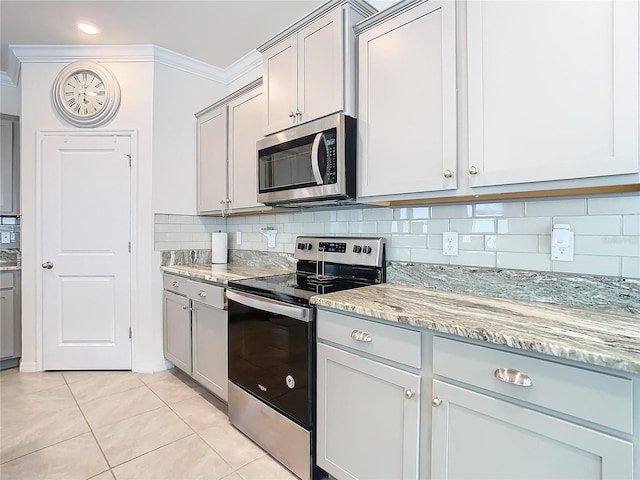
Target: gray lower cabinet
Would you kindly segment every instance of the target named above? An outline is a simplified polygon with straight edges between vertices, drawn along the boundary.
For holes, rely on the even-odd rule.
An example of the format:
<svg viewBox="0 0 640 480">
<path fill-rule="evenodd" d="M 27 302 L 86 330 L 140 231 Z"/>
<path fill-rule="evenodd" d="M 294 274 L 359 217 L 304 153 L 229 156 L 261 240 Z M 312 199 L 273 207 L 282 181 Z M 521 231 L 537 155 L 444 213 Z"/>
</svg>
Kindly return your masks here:
<svg viewBox="0 0 640 480">
<path fill-rule="evenodd" d="M 198 302 L 192 301 L 192 375 L 194 379 L 222 399 L 227 401 L 228 394 L 227 324 L 227 311 Z"/>
<path fill-rule="evenodd" d="M 318 346 L 317 363 L 318 367 L 317 386 L 317 464 L 337 479 L 418 479 L 420 411 L 420 376 L 401 367 L 396 361 L 406 358 L 408 362 L 420 361 L 420 333 L 413 332 L 408 337 L 395 338 L 390 343 L 385 340 L 399 328 L 382 325 L 372 325 L 373 328 L 362 329 L 367 322 L 357 318 L 318 311 Z M 329 345 L 322 342 L 330 342 L 336 345 Z"/>
<path fill-rule="evenodd" d="M 228 364 L 227 355 L 227 312 L 225 308 L 225 300 L 224 287 L 210 284 L 174 275 L 164 274 L 163 311 L 163 345 L 165 358 L 189 375 L 196 381 L 226 402 L 227 398 Z"/>
<path fill-rule="evenodd" d="M 494 349 L 436 336 L 433 342 L 434 375 L 441 378 L 433 380 L 431 451 L 431 478 L 435 480 L 476 479 L 481 480 L 552 479 L 608 480 L 633 478 L 633 444 L 626 440 L 633 431 L 633 391 L 631 379 Z"/>
<path fill-rule="evenodd" d="M 567 421 L 461 387 L 434 380 L 433 393 L 437 406 L 433 408 L 432 425 L 432 479 L 481 479 L 492 480 L 537 479 L 616 480 L 633 478 L 632 473 L 633 448 L 631 443 Z"/>
<path fill-rule="evenodd" d="M 192 371 L 191 346 L 191 327 L 190 300 L 185 296 L 174 293 L 166 290 L 163 295 L 163 316 L 164 320 L 163 339 L 164 355 L 166 359 L 170 361 L 178 368 L 190 375 Z"/>
<path fill-rule="evenodd" d="M 0 359 L 2 368 L 6 368 L 16 366 L 21 353 L 21 332 L 20 328 L 21 324 L 20 305 L 20 271 L 5 271 L 0 273 Z"/>
</svg>

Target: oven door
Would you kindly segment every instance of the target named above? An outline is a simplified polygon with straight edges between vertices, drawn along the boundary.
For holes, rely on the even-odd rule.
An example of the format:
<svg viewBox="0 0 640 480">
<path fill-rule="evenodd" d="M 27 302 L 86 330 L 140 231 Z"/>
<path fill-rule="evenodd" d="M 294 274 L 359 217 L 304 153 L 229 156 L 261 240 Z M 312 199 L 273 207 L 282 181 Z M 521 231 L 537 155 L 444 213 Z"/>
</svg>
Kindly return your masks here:
<svg viewBox="0 0 640 480">
<path fill-rule="evenodd" d="M 312 384 L 314 363 L 313 352 L 315 343 L 314 320 L 314 312 L 312 308 L 301 307 L 234 290 L 227 289 L 229 326 L 228 337 L 229 380 L 277 410 L 284 415 L 307 429 L 311 429 L 315 385 Z"/>
</svg>

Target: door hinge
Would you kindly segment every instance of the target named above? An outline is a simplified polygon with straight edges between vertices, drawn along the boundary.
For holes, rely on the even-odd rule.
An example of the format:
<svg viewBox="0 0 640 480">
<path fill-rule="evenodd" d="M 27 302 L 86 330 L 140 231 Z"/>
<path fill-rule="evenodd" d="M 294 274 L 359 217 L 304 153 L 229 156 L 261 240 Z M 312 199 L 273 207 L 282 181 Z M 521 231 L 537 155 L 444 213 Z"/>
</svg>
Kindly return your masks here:
<svg viewBox="0 0 640 480">
<path fill-rule="evenodd" d="M 130 154 L 125 154 L 128 157 L 129 163 L 130 168 L 132 165 L 132 155 Z"/>
<path fill-rule="evenodd" d="M 128 242 L 128 252 L 131 253 L 131 242 Z"/>
<path fill-rule="evenodd" d="M 129 327 L 129 332 L 128 330 L 129 334 L 129 337 L 131 340 L 132 336 L 132 329 L 133 328 Z"/>
</svg>

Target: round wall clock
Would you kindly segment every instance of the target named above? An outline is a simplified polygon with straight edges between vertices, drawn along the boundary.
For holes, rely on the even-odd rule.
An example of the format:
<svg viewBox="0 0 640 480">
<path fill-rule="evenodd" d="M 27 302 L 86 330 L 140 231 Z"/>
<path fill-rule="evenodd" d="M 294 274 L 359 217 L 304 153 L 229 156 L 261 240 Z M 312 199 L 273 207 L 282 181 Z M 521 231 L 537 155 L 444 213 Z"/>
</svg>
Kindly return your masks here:
<svg viewBox="0 0 640 480">
<path fill-rule="evenodd" d="M 88 61 L 79 61 L 70 64 L 61 70 L 57 76 L 52 89 L 52 95 L 53 105 L 58 114 L 66 121 L 72 125 L 79 127 L 94 127 L 105 123 L 114 117 L 118 110 L 120 103 L 120 87 L 115 77 L 107 68 L 97 63 Z"/>
</svg>

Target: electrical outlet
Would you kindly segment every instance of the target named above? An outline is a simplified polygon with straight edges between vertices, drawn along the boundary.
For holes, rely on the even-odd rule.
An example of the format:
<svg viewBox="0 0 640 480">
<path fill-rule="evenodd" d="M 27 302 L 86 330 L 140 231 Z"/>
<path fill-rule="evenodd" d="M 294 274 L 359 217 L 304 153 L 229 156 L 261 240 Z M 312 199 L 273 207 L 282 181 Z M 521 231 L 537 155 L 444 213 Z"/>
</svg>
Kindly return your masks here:
<svg viewBox="0 0 640 480">
<path fill-rule="evenodd" d="M 570 232 L 570 225 L 566 224 L 555 224 L 553 227 L 551 239 L 551 257 L 553 261 L 560 261 L 569 262 L 574 261 L 574 232 Z"/>
<path fill-rule="evenodd" d="M 11 243 L 11 236 L 10 232 L 1 232 L 0 237 L 0 243 L 4 243 L 3 244 L 7 243 Z"/>
<path fill-rule="evenodd" d="M 236 231 L 236 245 L 241 245 L 242 243 L 242 232 L 238 231 L 237 233 Z"/>
<path fill-rule="evenodd" d="M 443 232 L 443 255 L 450 256 L 458 256 L 458 232 Z"/>
</svg>

